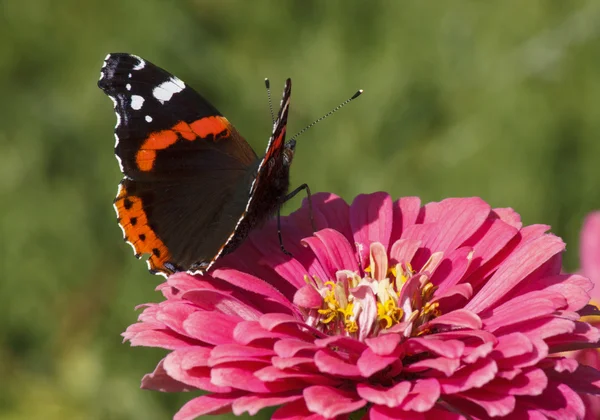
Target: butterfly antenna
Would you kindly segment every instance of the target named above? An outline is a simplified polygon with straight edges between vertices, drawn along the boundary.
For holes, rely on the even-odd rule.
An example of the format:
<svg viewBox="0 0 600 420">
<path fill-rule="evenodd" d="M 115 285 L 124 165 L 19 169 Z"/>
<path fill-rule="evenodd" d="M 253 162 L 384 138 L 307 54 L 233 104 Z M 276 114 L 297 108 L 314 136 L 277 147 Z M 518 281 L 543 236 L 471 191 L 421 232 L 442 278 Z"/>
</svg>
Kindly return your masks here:
<svg viewBox="0 0 600 420">
<path fill-rule="evenodd" d="M 269 108 L 272 119 L 272 122 L 275 123 L 275 119 L 272 104 L 270 86 L 270 82 L 268 78 L 265 78 L 265 84 L 267 91 Z"/>
<path fill-rule="evenodd" d="M 314 121 L 310 124 L 291 137 L 289 141 L 290 142 L 294 140 L 306 131 L 318 123 L 322 121 L 339 110 L 346 105 L 358 97 L 363 93 L 363 89 L 359 89 L 354 95 L 337 106 L 329 112 L 321 117 Z"/>
</svg>

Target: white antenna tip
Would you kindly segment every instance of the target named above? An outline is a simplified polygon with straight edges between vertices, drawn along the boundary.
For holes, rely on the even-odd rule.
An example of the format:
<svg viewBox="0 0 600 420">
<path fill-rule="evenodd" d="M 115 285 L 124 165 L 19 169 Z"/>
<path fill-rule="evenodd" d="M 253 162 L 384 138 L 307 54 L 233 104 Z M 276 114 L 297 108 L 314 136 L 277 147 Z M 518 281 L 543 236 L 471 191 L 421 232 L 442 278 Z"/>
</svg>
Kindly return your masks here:
<svg viewBox="0 0 600 420">
<path fill-rule="evenodd" d="M 350 99 L 350 100 L 354 100 L 355 99 L 363 93 L 363 90 L 361 89 L 357 91 Z"/>
</svg>

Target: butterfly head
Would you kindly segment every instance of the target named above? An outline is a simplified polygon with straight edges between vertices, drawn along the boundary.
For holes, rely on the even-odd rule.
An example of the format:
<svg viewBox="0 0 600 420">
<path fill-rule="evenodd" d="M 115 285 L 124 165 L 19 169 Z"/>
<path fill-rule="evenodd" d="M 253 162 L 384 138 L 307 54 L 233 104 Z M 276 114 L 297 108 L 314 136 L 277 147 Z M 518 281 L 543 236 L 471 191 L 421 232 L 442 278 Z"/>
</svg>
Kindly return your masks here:
<svg viewBox="0 0 600 420">
<path fill-rule="evenodd" d="M 292 139 L 286 143 L 284 147 L 283 154 L 283 161 L 284 165 L 289 167 L 290 166 L 293 159 L 296 143 L 296 139 Z"/>
</svg>

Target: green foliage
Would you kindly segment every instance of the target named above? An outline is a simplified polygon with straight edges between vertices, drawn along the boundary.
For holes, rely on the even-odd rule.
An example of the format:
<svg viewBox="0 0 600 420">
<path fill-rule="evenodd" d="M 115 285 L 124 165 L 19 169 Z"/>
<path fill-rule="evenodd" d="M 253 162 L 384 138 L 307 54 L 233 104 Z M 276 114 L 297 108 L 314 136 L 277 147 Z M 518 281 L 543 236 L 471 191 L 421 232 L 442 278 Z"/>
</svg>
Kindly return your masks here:
<svg viewBox="0 0 600 420">
<path fill-rule="evenodd" d="M 361 192 L 384 190 L 395 196 L 419 194 L 425 202 L 451 196 L 481 196 L 496 207 L 514 207 L 527 223 L 547 223 L 569 243 L 568 268 L 577 268 L 577 241 L 583 215 L 600 206 L 600 140 L 600 77 L 600 3 L 594 1 L 562 2 L 553 0 L 488 2 L 320 1 L 145 1 L 3 0 L 0 18 L 0 159 L 0 371 L 0 419 L 168 419 L 191 395 L 170 395 L 138 390 L 139 378 L 152 369 L 165 352 L 122 346 L 119 334 L 136 319 L 134 305 L 160 299 L 153 289 L 161 279 L 150 275 L 122 240 L 111 205 L 120 176 L 113 154 L 113 105 L 95 85 L 103 59 L 108 52 L 134 52 L 171 71 L 210 98 L 259 152 L 265 147 L 271 125 L 262 79 L 269 76 L 276 96 L 286 76 L 294 80 L 289 131 L 299 130 L 361 87 L 366 91 L 361 98 L 299 139 L 291 184 L 308 183 L 314 191 L 332 191 L 348 199 Z M 289 212 L 300 204 L 296 200 L 285 208 Z"/>
</svg>

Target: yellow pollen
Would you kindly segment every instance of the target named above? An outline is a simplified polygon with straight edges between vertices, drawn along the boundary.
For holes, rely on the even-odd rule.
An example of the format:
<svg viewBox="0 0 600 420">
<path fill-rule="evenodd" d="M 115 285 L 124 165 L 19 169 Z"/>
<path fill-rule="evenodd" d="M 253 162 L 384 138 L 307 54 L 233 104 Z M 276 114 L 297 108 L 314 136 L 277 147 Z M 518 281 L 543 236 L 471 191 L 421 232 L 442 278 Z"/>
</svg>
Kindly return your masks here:
<svg viewBox="0 0 600 420">
<path fill-rule="evenodd" d="M 429 282 L 422 288 L 421 293 L 421 295 L 424 300 L 430 300 L 433 296 L 434 293 L 437 289 L 436 285 L 435 287 L 431 282 Z"/>
<path fill-rule="evenodd" d="M 345 309 L 340 309 L 339 312 L 343 314 L 344 318 L 344 324 L 346 331 L 350 332 L 351 333 L 358 331 L 358 326 L 355 320 L 352 319 L 353 312 L 353 308 L 354 304 L 353 303 L 349 303 Z"/>
<path fill-rule="evenodd" d="M 397 307 L 396 302 L 393 298 L 389 298 L 385 303 L 377 303 L 378 318 L 381 322 L 385 322 L 383 328 L 387 329 L 398 323 L 403 319 L 404 313 L 402 309 Z"/>
<path fill-rule="evenodd" d="M 323 300 L 327 308 L 317 310 L 319 311 L 317 312 L 326 318 L 320 320 L 321 323 L 327 324 L 336 319 L 340 310 L 340 304 L 336 299 L 334 291 L 335 283 L 331 281 L 326 281 L 325 285 L 330 287 L 330 290 L 326 294 Z"/>
</svg>

